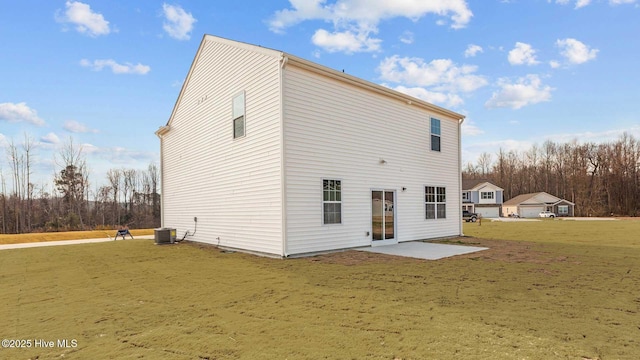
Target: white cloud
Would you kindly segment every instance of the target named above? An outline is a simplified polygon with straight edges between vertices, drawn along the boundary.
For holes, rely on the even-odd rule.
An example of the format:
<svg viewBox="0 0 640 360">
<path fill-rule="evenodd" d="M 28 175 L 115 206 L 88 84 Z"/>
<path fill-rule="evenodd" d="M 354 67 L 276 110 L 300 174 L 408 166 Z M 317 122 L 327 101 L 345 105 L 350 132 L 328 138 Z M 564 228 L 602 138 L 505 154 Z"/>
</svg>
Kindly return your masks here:
<svg viewBox="0 0 640 360">
<path fill-rule="evenodd" d="M 106 67 L 110 68 L 114 74 L 136 74 L 143 75 L 148 73 L 151 69 L 149 66 L 140 64 L 140 63 L 134 65 L 130 63 L 120 64 L 114 60 L 110 59 L 101 59 L 90 61 L 86 59 L 82 59 L 80 62 L 81 66 L 90 68 L 94 71 L 100 71 Z"/>
<path fill-rule="evenodd" d="M 336 47 L 335 43 L 340 39 L 335 39 L 338 35 L 345 36 L 350 34 L 360 35 L 360 44 L 365 44 L 364 39 L 374 41 L 379 49 L 379 39 L 369 39 L 368 34 L 377 33 L 379 21 L 400 17 L 407 18 L 416 21 L 428 14 L 433 14 L 450 19 L 452 28 L 457 29 L 465 27 L 473 15 L 465 0 L 438 0 L 432 1 L 398 0 L 393 1 L 383 0 L 289 0 L 292 8 L 276 11 L 268 22 L 271 32 L 282 33 L 287 28 L 302 22 L 312 20 L 322 20 L 333 24 L 333 33 L 321 29 L 315 32 L 314 37 L 323 36 L 327 41 L 317 41 L 317 45 L 327 43 L 333 51 L 340 51 L 335 49 L 343 48 L 354 53 L 353 46 L 346 46 Z M 404 42 L 410 38 L 404 37 L 400 40 Z M 363 45 L 359 47 L 365 49 L 370 47 Z M 328 36 L 333 34 L 333 38 Z"/>
<path fill-rule="evenodd" d="M 463 100 L 459 93 L 470 93 L 488 84 L 484 77 L 475 74 L 477 67 L 469 65 L 458 66 L 449 59 L 437 59 L 427 63 L 423 59 L 402 57 L 395 55 L 382 60 L 377 70 L 380 74 L 381 79 L 398 84 L 394 89 L 429 102 L 441 104 L 452 107 L 461 105 Z"/>
<path fill-rule="evenodd" d="M 576 2 L 575 9 L 578 9 L 586 6 L 590 4 L 591 0 L 577 0 Z"/>
<path fill-rule="evenodd" d="M 414 41 L 414 34 L 410 31 L 406 31 L 400 36 L 399 40 L 404 43 L 407 44 L 412 44 Z"/>
<path fill-rule="evenodd" d="M 370 52 L 379 51 L 381 42 L 382 40 L 369 37 L 369 33 L 365 32 L 354 33 L 350 31 L 329 33 L 329 32 L 323 29 L 318 29 L 315 33 L 312 38 L 313 43 L 329 52 L 344 52 L 348 54 L 356 52 Z"/>
<path fill-rule="evenodd" d="M 73 120 L 69 120 L 64 122 L 63 128 L 68 131 L 74 133 L 98 133 L 98 130 L 94 129 L 92 129 L 83 124 Z"/>
<path fill-rule="evenodd" d="M 414 97 L 434 104 L 441 104 L 450 107 L 460 106 L 463 102 L 462 98 L 458 95 L 455 94 L 429 91 L 424 88 L 420 87 L 412 87 L 410 88 L 400 85 L 393 88 L 392 89 Z M 384 84 L 382 86 L 388 86 Z"/>
<path fill-rule="evenodd" d="M 480 135 L 484 133 L 484 131 L 477 126 L 474 121 L 468 118 L 462 123 L 461 129 L 463 137 L 464 136 L 475 136 Z"/>
<path fill-rule="evenodd" d="M 474 163 L 482 152 L 486 152 L 492 154 L 497 154 L 500 148 L 507 152 L 512 150 L 522 154 L 530 150 L 533 145 L 543 143 L 548 139 L 557 143 L 563 143 L 575 141 L 582 143 L 590 142 L 599 143 L 614 142 L 620 139 L 623 133 L 626 133 L 633 136 L 637 139 L 640 138 L 640 124 L 629 128 L 605 130 L 598 132 L 583 132 L 569 133 L 545 135 L 532 138 L 530 136 L 528 140 L 520 140 L 510 139 L 477 143 L 466 145 L 470 142 L 463 142 L 463 147 L 462 151 L 463 157 L 463 163 L 471 162 Z"/>
<path fill-rule="evenodd" d="M 36 110 L 29 107 L 27 105 L 24 101 L 20 103 L 0 103 L 0 121 L 4 120 L 10 122 L 26 122 L 34 125 L 41 126 L 45 124 L 45 121 L 38 116 Z"/>
<path fill-rule="evenodd" d="M 592 131 L 560 134 L 553 134 L 548 136 L 547 139 L 557 142 L 569 142 L 576 140 L 580 143 L 588 142 L 603 143 L 613 141 L 617 141 L 624 132 L 637 138 L 640 138 L 640 124 L 629 128 L 605 130 L 598 132 L 590 132 Z"/>
<path fill-rule="evenodd" d="M 469 44 L 467 48 L 464 53 L 464 56 L 467 57 L 475 57 L 478 53 L 482 53 L 483 52 L 483 48 L 481 46 L 473 44 Z"/>
<path fill-rule="evenodd" d="M 165 3 L 163 5 L 163 13 L 165 17 L 165 21 L 163 24 L 163 28 L 169 36 L 178 40 L 189 40 L 191 31 L 193 30 L 193 24 L 198 21 L 193 17 L 191 13 L 187 13 L 183 8 L 177 5 L 169 5 Z"/>
<path fill-rule="evenodd" d="M 551 100 L 551 93 L 554 89 L 549 86 L 543 85 L 538 75 L 529 74 L 525 77 L 520 78 L 515 82 L 511 82 L 505 78 L 500 79 L 497 84 L 501 89 L 493 93 L 492 97 L 485 103 L 485 107 L 490 109 L 495 108 L 507 108 L 518 109 L 528 105 L 534 104 Z"/>
<path fill-rule="evenodd" d="M 617 5 L 626 4 L 633 4 L 637 2 L 637 0 L 609 0 L 608 3 L 613 6 Z M 591 4 L 591 0 L 576 0 L 575 3 L 575 7 L 573 8 L 578 9 L 587 6 Z M 555 3 L 563 5 L 567 5 L 572 1 L 568 0 L 556 0 Z M 552 0 L 548 0 L 548 2 L 552 2 Z"/>
<path fill-rule="evenodd" d="M 471 92 L 486 85 L 487 81 L 484 77 L 474 74 L 477 70 L 477 66 L 467 65 L 458 66 L 449 59 L 437 59 L 427 63 L 423 59 L 415 58 L 401 57 L 394 55 L 383 60 L 378 67 L 382 79 L 388 81 L 413 86 L 432 87 L 437 91 L 462 92 Z"/>
<path fill-rule="evenodd" d="M 549 64 L 551 68 L 555 69 L 560 67 L 561 65 L 558 61 L 554 60 L 550 61 L 549 60 Z"/>
<path fill-rule="evenodd" d="M 106 35 L 110 33 L 109 21 L 105 20 L 102 14 L 98 13 L 92 11 L 89 5 L 81 2 L 76 2 L 66 1 L 66 11 L 61 15 L 59 10 L 56 14 L 56 21 L 63 23 L 70 23 L 75 25 L 78 32 L 94 37 L 101 35 Z"/>
<path fill-rule="evenodd" d="M 516 42 L 515 48 L 508 52 L 508 60 L 510 64 L 515 65 L 524 65 L 522 64 L 531 65 L 535 65 L 539 63 L 535 57 L 536 50 L 534 50 L 530 44 L 520 42 Z"/>
<path fill-rule="evenodd" d="M 513 151 L 523 153 L 531 148 L 534 143 L 528 140 L 521 140 L 508 139 L 504 140 L 501 140 L 477 143 L 469 145 L 463 145 L 462 152 L 463 163 L 465 164 L 469 162 L 475 163 L 481 154 L 486 152 L 493 155 L 498 153 L 501 149 L 506 152 Z"/>
<path fill-rule="evenodd" d="M 40 141 L 47 144 L 59 144 L 60 142 L 60 140 L 58 136 L 54 133 L 51 132 L 45 135 L 40 138 Z"/>
<path fill-rule="evenodd" d="M 88 154 L 86 155 L 95 154 L 108 149 L 101 149 L 98 147 L 92 144 L 88 143 L 84 143 L 80 145 L 82 150 L 82 154 Z"/>
<path fill-rule="evenodd" d="M 576 64 L 581 64 L 593 59 L 595 59 L 599 50 L 597 49 L 592 49 L 587 45 L 575 39 L 568 38 L 566 39 L 560 39 L 556 41 L 556 45 L 560 50 L 560 54 L 567 59 L 569 63 Z"/>
</svg>

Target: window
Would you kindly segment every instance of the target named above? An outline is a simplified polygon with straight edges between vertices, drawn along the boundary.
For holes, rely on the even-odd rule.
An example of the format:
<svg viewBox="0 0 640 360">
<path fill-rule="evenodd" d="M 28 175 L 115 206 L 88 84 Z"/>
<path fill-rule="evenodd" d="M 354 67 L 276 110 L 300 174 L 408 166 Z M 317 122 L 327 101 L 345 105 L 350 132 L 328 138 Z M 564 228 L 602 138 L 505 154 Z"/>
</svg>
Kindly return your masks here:
<svg viewBox="0 0 640 360">
<path fill-rule="evenodd" d="M 468 201 L 469 199 L 469 193 L 467 192 L 463 192 L 462 195 L 462 200 L 464 201 Z"/>
<path fill-rule="evenodd" d="M 233 121 L 233 135 L 234 139 L 245 136 L 245 95 L 244 91 L 239 94 L 233 97 L 232 105 Z"/>
<path fill-rule="evenodd" d="M 494 199 L 494 192 L 481 192 L 481 199 L 485 200 L 488 199 Z"/>
<path fill-rule="evenodd" d="M 323 224 L 341 224 L 341 180 L 325 180 L 323 182 Z"/>
<path fill-rule="evenodd" d="M 568 215 L 569 213 L 569 206 L 567 205 L 559 205 L 558 208 L 558 215 Z"/>
<path fill-rule="evenodd" d="M 426 219 L 442 219 L 446 218 L 446 187 L 441 187 L 425 186 L 425 199 Z"/>
<path fill-rule="evenodd" d="M 431 150 L 440 152 L 441 150 L 441 127 L 440 120 L 432 118 L 431 119 Z"/>
</svg>

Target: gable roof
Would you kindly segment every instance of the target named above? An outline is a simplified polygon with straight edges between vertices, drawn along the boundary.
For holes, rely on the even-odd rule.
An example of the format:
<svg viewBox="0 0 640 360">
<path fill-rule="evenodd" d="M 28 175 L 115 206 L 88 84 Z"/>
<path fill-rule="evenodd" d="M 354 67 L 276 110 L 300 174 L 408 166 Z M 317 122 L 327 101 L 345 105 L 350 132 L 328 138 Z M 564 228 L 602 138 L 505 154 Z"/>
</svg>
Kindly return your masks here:
<svg viewBox="0 0 640 360">
<path fill-rule="evenodd" d="M 157 135 L 162 135 L 169 131 L 170 124 L 175 114 L 183 94 L 190 80 L 193 71 L 197 63 L 206 41 L 214 41 L 228 45 L 272 56 L 280 59 L 282 68 L 284 68 L 289 64 L 353 85 L 360 88 L 400 100 L 410 105 L 415 105 L 424 108 L 435 113 L 449 117 L 458 120 L 464 120 L 465 116 L 422 100 L 383 86 L 368 81 L 327 67 L 304 59 L 285 52 L 260 46 L 228 39 L 206 34 L 204 34 L 190 68 L 166 125 L 159 128 L 156 132 Z"/>
<path fill-rule="evenodd" d="M 548 204 L 550 205 L 554 205 L 560 202 L 565 202 L 570 204 L 575 206 L 575 204 L 567 200 L 559 198 L 545 192 L 537 192 L 535 193 L 521 194 L 503 203 L 503 206 L 526 205 L 544 205 Z"/>
<path fill-rule="evenodd" d="M 462 182 L 462 190 L 465 191 L 478 190 L 484 187 L 488 186 L 496 190 L 503 190 L 503 189 L 485 179 L 463 179 Z"/>
</svg>

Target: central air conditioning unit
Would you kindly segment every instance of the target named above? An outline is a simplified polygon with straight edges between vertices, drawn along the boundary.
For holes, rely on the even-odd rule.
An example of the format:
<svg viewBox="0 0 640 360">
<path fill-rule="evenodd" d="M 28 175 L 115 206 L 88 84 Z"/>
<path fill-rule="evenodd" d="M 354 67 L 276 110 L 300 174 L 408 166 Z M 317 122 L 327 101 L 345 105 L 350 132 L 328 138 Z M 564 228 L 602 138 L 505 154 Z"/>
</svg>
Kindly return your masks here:
<svg viewBox="0 0 640 360">
<path fill-rule="evenodd" d="M 173 228 L 160 228 L 154 230 L 154 234 L 155 244 L 160 244 L 158 245 L 167 244 L 173 244 L 176 242 L 176 238 L 177 230 Z"/>
</svg>

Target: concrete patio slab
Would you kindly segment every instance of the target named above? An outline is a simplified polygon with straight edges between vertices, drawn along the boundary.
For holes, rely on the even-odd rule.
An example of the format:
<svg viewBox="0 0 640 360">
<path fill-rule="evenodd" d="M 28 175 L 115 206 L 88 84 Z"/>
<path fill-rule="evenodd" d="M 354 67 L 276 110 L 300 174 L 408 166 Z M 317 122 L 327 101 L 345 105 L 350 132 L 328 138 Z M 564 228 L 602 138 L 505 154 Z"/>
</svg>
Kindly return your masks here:
<svg viewBox="0 0 640 360">
<path fill-rule="evenodd" d="M 395 244 L 363 248 L 359 248 L 354 250 L 392 255 L 410 257 L 429 260 L 436 260 L 448 257 L 476 252 L 489 249 L 484 247 L 478 247 L 454 245 L 432 243 L 428 242 L 414 241 Z"/>
</svg>

